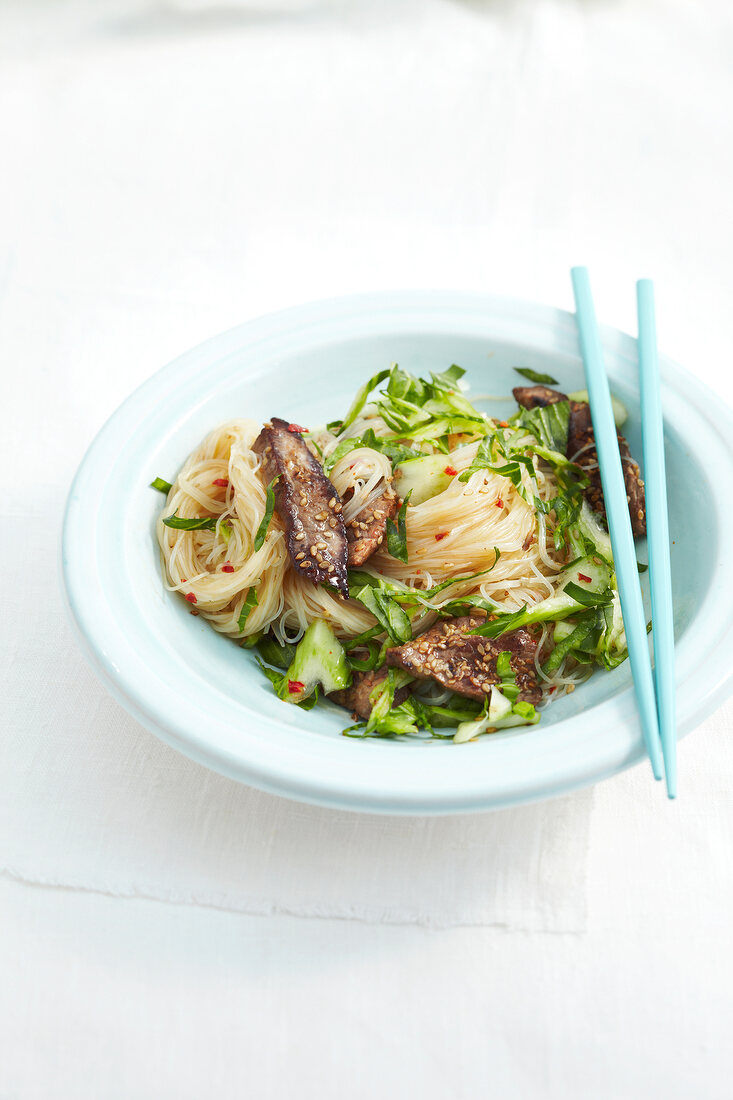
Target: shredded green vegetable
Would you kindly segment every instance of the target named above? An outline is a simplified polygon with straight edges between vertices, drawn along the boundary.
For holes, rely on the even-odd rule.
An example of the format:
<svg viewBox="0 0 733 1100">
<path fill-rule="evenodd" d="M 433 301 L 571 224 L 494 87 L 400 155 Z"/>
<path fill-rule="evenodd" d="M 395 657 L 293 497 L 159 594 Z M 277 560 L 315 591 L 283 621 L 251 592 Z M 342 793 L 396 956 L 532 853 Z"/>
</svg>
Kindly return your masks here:
<svg viewBox="0 0 733 1100">
<path fill-rule="evenodd" d="M 274 488 L 278 479 L 277 475 L 270 483 L 267 488 L 265 513 L 256 533 L 254 544 L 254 548 L 255 552 L 259 551 L 264 544 L 273 513 L 275 504 L 275 497 Z"/>
<path fill-rule="evenodd" d="M 514 370 L 527 379 L 537 384 L 551 385 L 557 385 L 557 380 L 548 374 L 535 371 L 529 368 L 521 368 L 515 367 Z"/>
</svg>

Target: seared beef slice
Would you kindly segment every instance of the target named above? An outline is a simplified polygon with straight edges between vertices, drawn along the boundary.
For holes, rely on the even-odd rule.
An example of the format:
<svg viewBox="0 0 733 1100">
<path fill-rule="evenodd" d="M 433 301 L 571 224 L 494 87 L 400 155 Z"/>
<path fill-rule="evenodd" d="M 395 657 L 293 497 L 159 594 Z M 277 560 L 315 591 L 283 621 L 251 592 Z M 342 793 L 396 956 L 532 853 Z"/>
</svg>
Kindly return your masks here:
<svg viewBox="0 0 733 1100">
<path fill-rule="evenodd" d="M 388 649 L 386 655 L 387 665 L 401 668 L 422 679 L 433 679 L 454 692 L 475 699 L 484 699 L 489 693 L 492 685 L 500 683 L 495 664 L 500 653 L 507 651 L 511 653 L 511 668 L 520 689 L 519 698 L 532 703 L 538 703 L 542 697 L 534 661 L 536 642 L 527 630 L 521 628 L 504 634 L 495 640 L 468 633 L 486 621 L 484 613 L 474 613 L 437 624 L 412 641 L 402 646 Z"/>
<path fill-rule="evenodd" d="M 362 509 L 346 526 L 348 543 L 348 563 L 352 568 L 364 564 L 381 545 L 385 537 L 388 519 L 396 516 L 400 506 L 399 498 L 389 486 L 385 486 L 383 493 L 369 508 Z"/>
<path fill-rule="evenodd" d="M 274 417 L 269 425 L 265 425 L 254 444 L 254 450 L 263 455 L 262 476 L 267 485 L 279 474 L 275 489 L 275 506 L 285 526 L 288 550 L 294 566 L 301 575 L 316 583 L 327 583 L 337 588 L 344 596 L 348 597 L 347 561 L 348 547 L 340 497 L 297 429 L 283 420 Z"/>
</svg>

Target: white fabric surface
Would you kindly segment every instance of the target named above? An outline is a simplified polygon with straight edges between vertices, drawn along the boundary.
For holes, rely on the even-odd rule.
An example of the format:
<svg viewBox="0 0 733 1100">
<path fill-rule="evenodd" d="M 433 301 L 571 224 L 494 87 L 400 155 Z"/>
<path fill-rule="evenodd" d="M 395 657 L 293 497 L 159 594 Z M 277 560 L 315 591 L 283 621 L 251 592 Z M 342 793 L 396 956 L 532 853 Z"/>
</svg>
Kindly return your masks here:
<svg viewBox="0 0 733 1100">
<path fill-rule="evenodd" d="M 8 615 L 16 629 L 0 638 L 0 668 L 3 672 L 10 730 L 22 731 L 22 738 L 6 738 L 0 749 L 0 872 L 27 882 L 209 906 L 251 913 L 279 912 L 430 925 L 491 924 L 539 931 L 581 931 L 585 924 L 585 879 L 590 790 L 554 802 L 488 815 L 404 819 L 322 810 L 251 790 L 188 761 L 146 732 L 110 698 L 84 663 L 62 608 L 55 567 L 58 503 L 43 493 L 7 530 L 2 550 Z M 28 525 L 44 537 L 35 559 L 34 603 L 28 608 Z M 53 446 L 61 440 L 59 428 L 49 433 Z"/>
<path fill-rule="evenodd" d="M 590 263 L 600 317 L 633 331 L 635 278 L 647 273 L 657 279 L 661 346 L 730 400 L 731 122 L 733 10 L 727 0 L 361 0 L 207 3 L 203 0 L 68 0 L 64 3 L 7 1 L 0 9 L 0 369 L 2 431 L 0 715 L 4 737 L 0 803 L 0 903 L 6 918 L 0 942 L 0 1096 L 138 1097 L 391 1095 L 580 1098 L 727 1097 L 730 1090 L 733 712 L 726 707 L 680 746 L 680 800 L 667 805 L 641 767 L 584 794 L 491 818 L 419 822 L 354 817 L 290 805 L 229 784 L 180 758 L 130 721 L 100 690 L 71 641 L 55 588 L 56 529 L 67 485 L 93 433 L 136 384 L 185 348 L 251 316 L 309 298 L 388 286 L 467 287 L 570 305 L 569 264 Z M 286 912 L 355 915 L 372 923 L 292 919 Z M 390 927 L 384 920 L 484 928 Z M 166 899 L 167 905 L 88 891 Z"/>
</svg>

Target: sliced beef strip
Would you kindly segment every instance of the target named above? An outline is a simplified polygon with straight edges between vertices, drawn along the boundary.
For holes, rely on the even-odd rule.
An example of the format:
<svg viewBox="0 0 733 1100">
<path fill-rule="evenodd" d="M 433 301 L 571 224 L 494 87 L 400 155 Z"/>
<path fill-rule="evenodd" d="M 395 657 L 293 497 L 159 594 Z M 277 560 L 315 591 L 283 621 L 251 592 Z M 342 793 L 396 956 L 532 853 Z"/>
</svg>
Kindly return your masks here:
<svg viewBox="0 0 733 1100">
<path fill-rule="evenodd" d="M 273 417 L 270 424 L 264 425 L 252 448 L 263 456 L 262 477 L 267 485 L 279 474 L 275 489 L 275 506 L 285 526 L 288 550 L 293 564 L 299 574 L 317 584 L 325 582 L 337 588 L 344 597 L 348 597 L 347 561 L 348 547 L 340 497 L 298 431 L 284 420 Z"/>
<path fill-rule="evenodd" d="M 385 485 L 384 490 L 372 506 L 359 512 L 346 526 L 348 544 L 348 565 L 353 568 L 364 564 L 383 542 L 386 532 L 388 519 L 396 515 L 400 506 L 400 500 L 390 486 Z"/>
<path fill-rule="evenodd" d="M 401 668 L 422 679 L 432 679 L 460 695 L 479 700 L 486 698 L 492 686 L 501 682 L 495 667 L 499 654 L 506 651 L 511 653 L 511 667 L 520 690 L 519 698 L 535 704 L 541 700 L 541 692 L 534 662 L 536 641 L 528 631 L 522 628 L 508 632 L 496 639 L 488 639 L 468 632 L 487 621 L 484 613 L 475 612 L 470 615 L 446 620 L 434 626 L 409 643 L 386 650 L 387 665 Z"/>
<path fill-rule="evenodd" d="M 589 504 L 596 511 L 605 516 L 605 507 L 590 409 L 588 403 L 571 401 L 567 456 L 587 472 L 591 483 L 585 494 Z M 619 446 L 633 534 L 636 538 L 646 534 L 646 517 L 644 483 L 641 477 L 639 467 L 633 459 L 626 438 L 618 431 Z M 561 392 L 542 386 L 514 388 L 512 392 L 518 403 L 527 408 L 534 408 L 568 400 L 567 396 Z"/>
<path fill-rule="evenodd" d="M 512 391 L 514 397 L 518 404 L 528 409 L 542 407 L 562 401 L 568 400 L 567 395 L 561 392 L 542 385 L 537 385 L 528 387 L 515 387 Z"/>
<path fill-rule="evenodd" d="M 371 714 L 372 706 L 370 695 L 374 688 L 385 680 L 388 674 L 388 668 L 383 668 L 377 671 L 354 671 L 352 683 L 348 688 L 330 693 L 328 697 L 339 705 L 353 712 L 354 716 L 363 719 L 368 719 Z M 411 694 L 408 686 L 396 690 L 394 698 L 393 706 L 399 706 Z"/>
</svg>

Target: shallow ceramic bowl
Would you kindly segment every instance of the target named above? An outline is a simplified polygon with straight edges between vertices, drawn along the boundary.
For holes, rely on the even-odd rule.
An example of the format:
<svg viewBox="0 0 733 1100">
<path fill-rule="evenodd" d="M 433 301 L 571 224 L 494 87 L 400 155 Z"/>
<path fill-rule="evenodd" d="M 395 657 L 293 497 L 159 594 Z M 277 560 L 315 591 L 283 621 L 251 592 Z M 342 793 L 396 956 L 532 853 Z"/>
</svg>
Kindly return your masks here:
<svg viewBox="0 0 733 1100">
<path fill-rule="evenodd" d="M 275 415 L 304 424 L 322 423 L 344 412 L 363 379 L 395 361 L 416 374 L 463 365 L 474 394 L 508 394 L 519 380 L 512 368 L 520 365 L 552 374 L 566 392 L 585 387 L 573 315 L 531 304 L 460 293 L 419 292 L 370 295 L 308 305 L 252 322 L 208 341 L 160 371 L 130 397 L 101 430 L 82 463 L 69 496 L 63 536 L 63 573 L 70 607 L 92 665 L 113 694 L 145 726 L 184 754 L 237 780 L 289 797 L 336 807 L 392 813 L 429 814 L 487 809 L 555 795 L 606 777 L 643 759 L 643 748 L 628 663 L 610 673 L 599 671 L 573 694 L 554 702 L 536 728 L 494 734 L 458 747 L 449 741 L 402 743 L 341 737 L 346 712 L 330 704 L 305 713 L 276 699 L 250 653 L 215 632 L 180 599 L 164 590 L 153 525 L 163 498 L 147 486 L 157 474 L 172 480 L 189 452 L 218 422 L 241 415 L 261 421 Z M 700 723 L 730 692 L 733 594 L 723 550 L 733 544 L 730 502 L 716 487 L 733 483 L 733 419 L 719 399 L 690 375 L 664 358 L 662 367 L 677 647 L 679 733 L 684 735 Z M 603 330 L 607 367 L 613 388 L 630 410 L 625 430 L 635 457 L 641 457 L 635 340 L 616 331 Z M 506 416 L 513 402 L 484 402 L 488 412 Z"/>
</svg>

